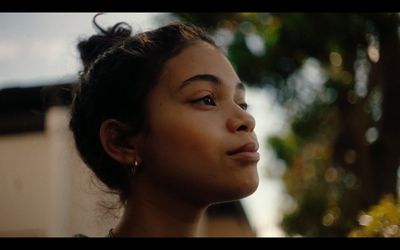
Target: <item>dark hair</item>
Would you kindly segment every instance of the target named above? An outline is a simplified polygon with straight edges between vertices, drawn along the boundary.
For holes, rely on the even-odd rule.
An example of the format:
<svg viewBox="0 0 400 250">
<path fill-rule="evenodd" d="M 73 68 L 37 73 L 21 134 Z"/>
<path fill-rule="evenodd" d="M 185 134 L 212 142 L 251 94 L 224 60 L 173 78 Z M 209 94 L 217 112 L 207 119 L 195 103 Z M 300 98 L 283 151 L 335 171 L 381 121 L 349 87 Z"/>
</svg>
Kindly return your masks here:
<svg viewBox="0 0 400 250">
<path fill-rule="evenodd" d="M 128 168 L 121 165 L 110 157 L 104 150 L 100 142 L 99 131 L 102 122 L 111 118 L 121 121 L 131 126 L 133 134 L 146 130 L 146 102 L 148 94 L 152 88 L 157 82 L 162 69 L 167 60 L 181 52 L 184 48 L 197 41 L 204 41 L 217 47 L 214 42 L 203 30 L 196 26 L 180 22 L 173 23 L 154 30 L 131 35 L 131 28 L 128 24 L 121 22 L 106 30 L 102 29 L 95 21 L 96 15 L 92 21 L 100 33 L 78 43 L 78 47 L 83 65 L 74 95 L 71 112 L 70 129 L 72 130 L 77 148 L 81 157 L 86 164 L 105 185 L 112 191 L 118 193 L 122 204 L 124 204 L 129 194 L 129 185 L 130 177 Z"/>
</svg>

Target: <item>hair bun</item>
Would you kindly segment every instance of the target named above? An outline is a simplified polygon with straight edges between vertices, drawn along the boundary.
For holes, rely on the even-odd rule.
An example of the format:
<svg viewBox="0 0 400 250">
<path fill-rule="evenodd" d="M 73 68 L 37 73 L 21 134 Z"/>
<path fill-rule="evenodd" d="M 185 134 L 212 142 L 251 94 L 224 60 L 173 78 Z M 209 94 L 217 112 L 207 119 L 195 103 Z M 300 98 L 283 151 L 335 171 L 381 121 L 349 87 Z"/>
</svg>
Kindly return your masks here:
<svg viewBox="0 0 400 250">
<path fill-rule="evenodd" d="M 97 57 L 103 53 L 108 49 L 118 45 L 119 44 L 130 36 L 132 32 L 131 26 L 125 22 L 120 22 L 111 27 L 106 30 L 97 24 L 95 18 L 102 14 L 96 14 L 93 18 L 93 22 L 94 26 L 98 29 L 98 34 L 91 36 L 89 39 L 78 42 L 78 48 L 85 72 L 89 66 Z"/>
</svg>

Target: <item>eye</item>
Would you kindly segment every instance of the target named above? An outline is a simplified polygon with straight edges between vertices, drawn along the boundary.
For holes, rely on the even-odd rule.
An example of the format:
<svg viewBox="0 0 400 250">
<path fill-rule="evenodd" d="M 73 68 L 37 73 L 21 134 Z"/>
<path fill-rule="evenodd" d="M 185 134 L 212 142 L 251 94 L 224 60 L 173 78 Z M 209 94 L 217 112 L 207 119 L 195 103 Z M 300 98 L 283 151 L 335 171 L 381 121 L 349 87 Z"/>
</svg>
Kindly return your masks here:
<svg viewBox="0 0 400 250">
<path fill-rule="evenodd" d="M 247 111 L 248 107 L 248 104 L 246 103 L 242 103 L 238 105 L 244 110 Z"/>
<path fill-rule="evenodd" d="M 205 96 L 196 100 L 192 101 L 192 103 L 198 104 L 202 104 L 207 105 L 216 106 L 216 104 L 213 97 L 211 96 L 213 95 L 208 95 L 206 96 Z"/>
</svg>

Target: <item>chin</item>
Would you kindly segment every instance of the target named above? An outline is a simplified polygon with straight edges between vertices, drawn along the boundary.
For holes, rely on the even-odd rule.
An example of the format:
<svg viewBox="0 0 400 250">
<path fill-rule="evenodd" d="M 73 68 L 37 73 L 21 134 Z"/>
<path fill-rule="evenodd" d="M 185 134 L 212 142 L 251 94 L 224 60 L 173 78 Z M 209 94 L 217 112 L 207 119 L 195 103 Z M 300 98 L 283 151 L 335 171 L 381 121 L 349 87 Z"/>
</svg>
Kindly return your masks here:
<svg viewBox="0 0 400 250">
<path fill-rule="evenodd" d="M 256 191 L 259 185 L 259 179 L 258 174 L 254 174 L 256 175 L 248 176 L 248 178 L 243 178 L 239 181 L 236 181 L 230 185 L 225 186 L 224 190 L 221 194 L 220 198 L 222 198 L 218 201 L 231 201 L 241 199 L 251 195 L 252 194 Z"/>
<path fill-rule="evenodd" d="M 243 184 L 239 186 L 237 192 L 238 196 L 240 196 L 238 199 L 244 198 L 254 193 L 257 189 L 259 185 L 259 181 L 258 174 L 256 178 L 252 178 L 242 183 Z"/>
<path fill-rule="evenodd" d="M 258 172 L 256 167 L 247 170 L 245 174 L 242 174 L 240 178 L 236 179 L 235 183 L 232 183 L 235 185 L 236 193 L 241 197 L 239 198 L 243 198 L 252 194 L 256 191 L 259 185 L 259 177 Z"/>
</svg>

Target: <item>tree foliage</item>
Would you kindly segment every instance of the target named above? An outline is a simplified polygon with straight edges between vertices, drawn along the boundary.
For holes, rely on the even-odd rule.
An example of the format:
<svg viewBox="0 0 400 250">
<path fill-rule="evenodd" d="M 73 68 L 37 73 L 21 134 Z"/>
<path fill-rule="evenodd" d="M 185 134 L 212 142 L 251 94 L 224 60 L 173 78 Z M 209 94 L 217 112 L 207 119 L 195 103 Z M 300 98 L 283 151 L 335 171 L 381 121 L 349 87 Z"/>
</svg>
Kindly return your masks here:
<svg viewBox="0 0 400 250">
<path fill-rule="evenodd" d="M 360 226 L 349 233 L 349 237 L 400 237 L 400 202 L 390 195 L 387 195 L 382 198 L 378 204 L 371 207 L 367 213 L 363 213 L 359 216 L 359 220 Z"/>
<path fill-rule="evenodd" d="M 289 13 L 175 13 L 177 17 L 203 26 L 211 31 L 219 41 L 241 78 L 250 85 L 266 87 L 274 91 L 279 102 L 287 111 L 291 124 L 290 132 L 286 136 L 268 138 L 268 142 L 287 166 L 284 178 L 287 190 L 295 204 L 281 222 L 288 235 L 325 236 L 346 236 L 357 224 L 357 213 L 377 203 L 382 195 L 389 194 L 397 196 L 397 170 L 400 164 L 400 114 L 398 110 L 400 99 L 400 68 L 399 15 L 392 13 L 360 14 Z"/>
</svg>

